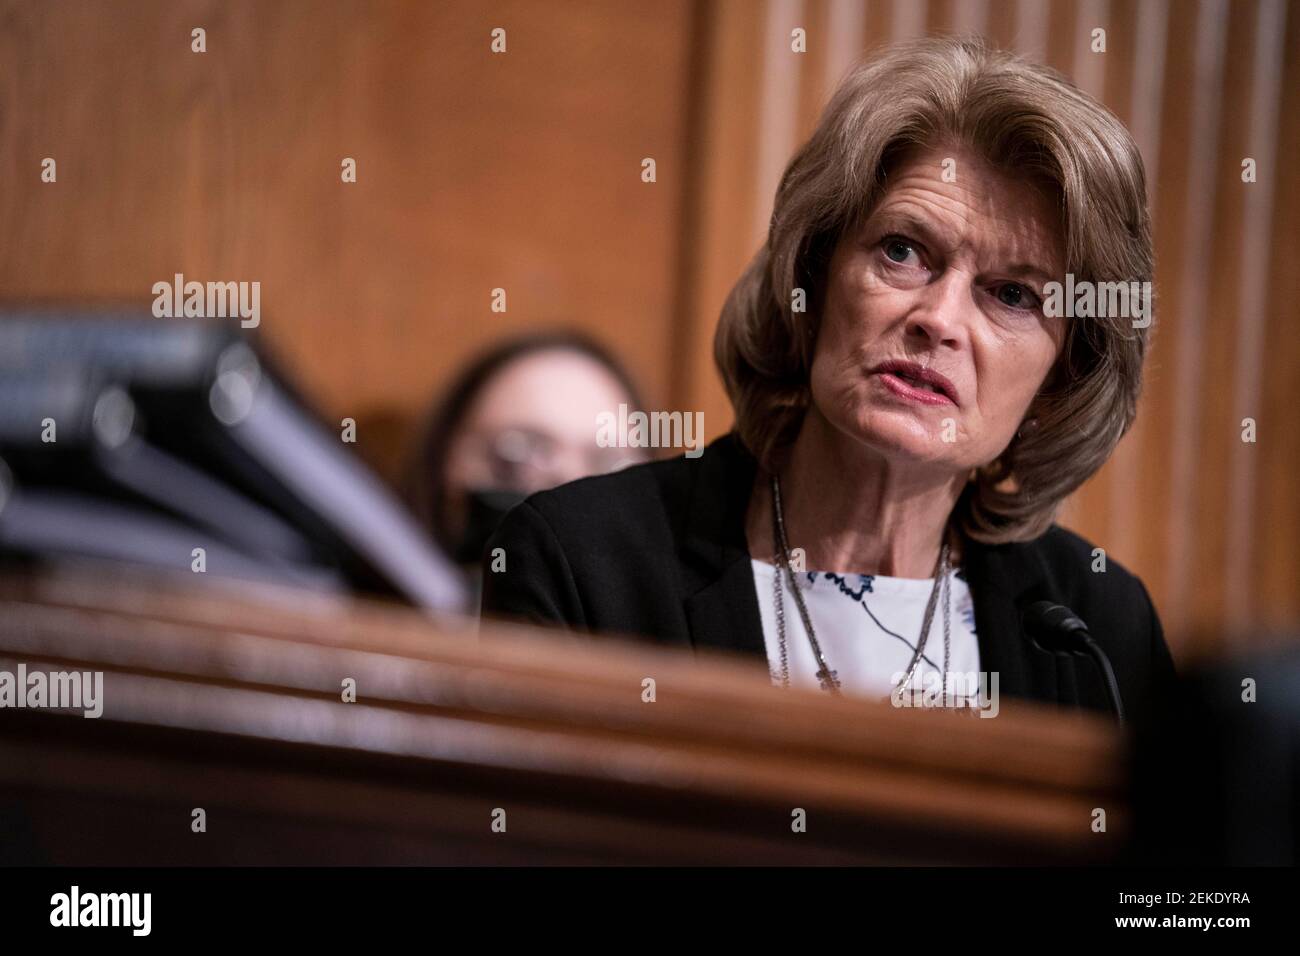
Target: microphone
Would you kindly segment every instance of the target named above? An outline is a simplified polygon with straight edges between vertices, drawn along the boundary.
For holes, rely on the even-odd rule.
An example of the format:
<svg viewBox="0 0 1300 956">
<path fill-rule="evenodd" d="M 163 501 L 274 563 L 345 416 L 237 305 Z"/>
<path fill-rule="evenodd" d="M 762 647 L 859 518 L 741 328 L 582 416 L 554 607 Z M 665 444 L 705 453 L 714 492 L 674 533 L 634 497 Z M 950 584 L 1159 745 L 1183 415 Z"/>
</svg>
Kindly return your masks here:
<svg viewBox="0 0 1300 956">
<path fill-rule="evenodd" d="M 1119 723 L 1124 724 L 1123 708 L 1117 681 L 1109 658 L 1092 637 L 1085 622 L 1066 606 L 1049 601 L 1035 601 L 1022 610 L 1021 623 L 1035 646 L 1048 653 L 1081 653 L 1091 656 L 1102 674 L 1111 705 Z"/>
</svg>

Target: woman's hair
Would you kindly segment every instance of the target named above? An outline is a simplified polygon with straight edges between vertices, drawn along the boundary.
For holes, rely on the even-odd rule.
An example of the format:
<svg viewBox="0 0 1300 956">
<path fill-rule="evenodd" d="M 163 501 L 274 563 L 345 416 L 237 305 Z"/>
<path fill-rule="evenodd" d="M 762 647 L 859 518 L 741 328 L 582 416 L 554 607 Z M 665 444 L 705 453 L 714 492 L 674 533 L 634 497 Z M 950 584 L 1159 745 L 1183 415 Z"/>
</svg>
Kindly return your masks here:
<svg viewBox="0 0 1300 956">
<path fill-rule="evenodd" d="M 1078 282 L 1148 282 L 1152 278 L 1153 256 L 1142 159 L 1128 132 L 1113 114 L 1052 70 L 968 39 L 929 38 L 895 46 L 857 67 L 837 89 L 812 136 L 790 162 L 778 187 L 767 240 L 733 288 L 723 309 L 714 344 L 715 357 L 735 413 L 739 439 L 770 470 L 797 433 L 810 400 L 810 376 L 828 263 L 843 232 L 863 222 L 883 193 L 888 173 L 910 150 L 949 143 L 966 145 L 998 167 L 1047 188 L 1062 210 L 1067 268 Z M 997 459 L 975 471 L 953 516 L 969 537 L 988 543 L 1032 539 L 1047 529 L 1061 500 L 1101 467 L 1134 419 L 1148 330 L 1133 327 L 1129 318 L 1112 316 L 1069 321 L 1060 358 L 1028 410 L 1037 427 L 1023 429 Z M 794 289 L 804 290 L 806 312 L 792 309 Z"/>
<path fill-rule="evenodd" d="M 415 452 L 404 476 L 403 495 L 422 524 L 446 553 L 454 553 L 455 545 L 447 514 L 447 460 L 454 440 L 474 402 L 495 376 L 518 359 L 546 352 L 568 352 L 584 355 L 610 372 L 622 387 L 634 408 L 641 406 L 638 389 L 624 367 L 600 344 L 579 331 L 555 330 L 521 336 L 498 343 L 479 355 L 454 378 L 428 414 L 421 430 Z"/>
</svg>

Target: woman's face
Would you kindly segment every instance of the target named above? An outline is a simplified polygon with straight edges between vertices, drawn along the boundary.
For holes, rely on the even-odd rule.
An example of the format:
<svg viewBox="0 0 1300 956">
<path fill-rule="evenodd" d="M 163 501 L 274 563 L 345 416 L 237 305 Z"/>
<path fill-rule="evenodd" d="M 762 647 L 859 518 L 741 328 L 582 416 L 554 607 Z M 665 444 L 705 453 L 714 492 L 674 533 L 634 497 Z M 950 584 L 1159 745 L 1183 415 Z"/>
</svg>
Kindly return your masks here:
<svg viewBox="0 0 1300 956">
<path fill-rule="evenodd" d="M 505 365 L 488 380 L 469 408 L 448 452 L 446 476 L 449 504 L 455 514 L 463 511 L 468 490 L 500 490 L 524 494 L 549 488 L 580 478 L 617 469 L 647 459 L 643 449 L 599 447 L 596 440 L 598 416 L 632 400 L 616 376 L 599 362 L 584 353 L 567 348 L 550 348 L 521 356 Z"/>
<path fill-rule="evenodd" d="M 1052 198 L 1023 179 L 998 171 L 969 150 L 954 148 L 917 151 L 898 165 L 874 211 L 860 228 L 846 232 L 831 257 L 811 376 L 813 405 L 840 433 L 896 461 L 927 464 L 940 471 L 963 474 L 998 457 L 1009 444 L 1058 355 L 1064 336 L 1063 319 L 1043 316 L 1044 283 L 1062 278 L 1064 257 L 1061 219 Z M 944 182 L 944 159 L 955 159 L 955 182 Z"/>
</svg>

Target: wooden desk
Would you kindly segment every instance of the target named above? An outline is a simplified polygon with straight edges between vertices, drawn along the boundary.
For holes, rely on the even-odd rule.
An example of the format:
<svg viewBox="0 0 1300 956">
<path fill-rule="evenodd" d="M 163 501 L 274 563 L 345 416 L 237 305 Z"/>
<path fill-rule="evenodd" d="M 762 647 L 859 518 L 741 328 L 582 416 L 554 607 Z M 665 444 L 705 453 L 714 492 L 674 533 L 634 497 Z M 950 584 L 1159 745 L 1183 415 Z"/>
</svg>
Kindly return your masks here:
<svg viewBox="0 0 1300 956">
<path fill-rule="evenodd" d="M 105 705 L 99 720 L 47 710 L 0 710 L 0 818 L 10 830 L 9 857 L 78 864 L 949 863 L 1070 863 L 1114 859 L 1124 835 L 1122 740 L 1114 726 L 1095 717 L 1002 700 L 999 717 L 986 719 L 773 688 L 761 663 L 675 652 L 619 641 L 430 619 L 392 606 L 324 600 L 292 592 L 100 573 L 15 574 L 0 580 L 0 669 L 103 670 Z M 1108 833 L 1090 829 L 1095 807 L 1107 810 Z M 205 809 L 207 833 L 191 832 L 192 809 Z M 795 808 L 806 811 L 806 833 L 791 832 Z M 356 703 L 342 702 L 344 679 L 356 680 Z M 655 702 L 642 700 L 645 678 L 655 681 Z M 505 810 L 505 833 L 491 829 L 497 809 Z"/>
</svg>

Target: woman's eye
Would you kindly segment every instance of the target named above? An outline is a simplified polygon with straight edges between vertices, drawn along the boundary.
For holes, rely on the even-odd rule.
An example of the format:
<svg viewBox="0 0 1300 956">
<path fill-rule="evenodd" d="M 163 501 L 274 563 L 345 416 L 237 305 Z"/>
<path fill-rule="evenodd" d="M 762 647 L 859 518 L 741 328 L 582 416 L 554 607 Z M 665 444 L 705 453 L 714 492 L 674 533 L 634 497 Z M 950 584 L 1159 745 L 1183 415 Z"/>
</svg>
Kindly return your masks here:
<svg viewBox="0 0 1300 956">
<path fill-rule="evenodd" d="M 904 240 L 894 237 L 887 237 L 882 244 L 884 254 L 893 262 L 900 264 L 906 263 L 909 257 L 916 255 L 914 247 Z"/>
<path fill-rule="evenodd" d="M 995 295 L 1001 303 L 1014 309 L 1033 310 L 1038 307 L 1039 301 L 1036 294 L 1024 286 L 1014 283 L 1003 283 L 996 288 Z"/>
</svg>

